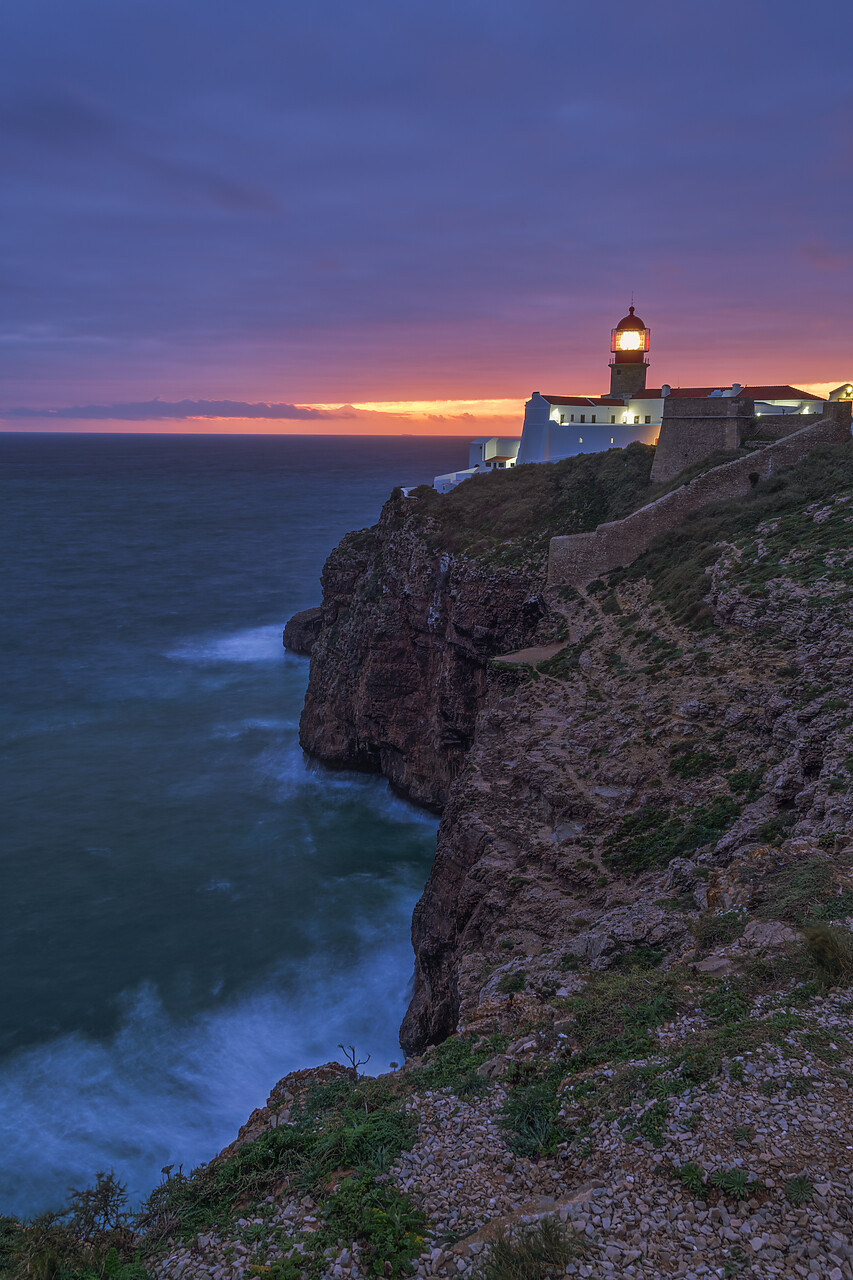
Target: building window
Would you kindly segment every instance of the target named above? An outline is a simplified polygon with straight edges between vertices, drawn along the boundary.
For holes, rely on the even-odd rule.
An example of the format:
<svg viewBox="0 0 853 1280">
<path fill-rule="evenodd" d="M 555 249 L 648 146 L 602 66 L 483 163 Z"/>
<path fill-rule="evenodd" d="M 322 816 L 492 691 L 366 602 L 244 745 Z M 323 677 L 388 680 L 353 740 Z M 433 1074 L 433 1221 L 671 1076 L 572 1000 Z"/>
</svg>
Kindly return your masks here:
<svg viewBox="0 0 853 1280">
<path fill-rule="evenodd" d="M 596 415 L 594 414 L 592 415 L 591 416 L 591 423 L 595 423 L 596 421 Z"/>
<path fill-rule="evenodd" d="M 650 424 L 651 419 L 650 415 L 645 415 L 644 422 L 646 424 Z"/>
<path fill-rule="evenodd" d="M 581 423 L 585 423 L 586 417 L 585 419 L 585 414 L 581 414 L 580 417 L 580 421 Z"/>
<path fill-rule="evenodd" d="M 639 415 L 634 415 L 633 421 L 635 425 L 639 423 Z"/>
<path fill-rule="evenodd" d="M 610 442 L 612 446 L 615 442 L 614 438 L 611 437 L 611 438 Z"/>
<path fill-rule="evenodd" d="M 583 442 L 583 438 L 581 437 L 579 437 L 579 443 L 582 444 Z"/>
<path fill-rule="evenodd" d="M 610 420 L 611 424 L 615 424 L 616 420 L 616 417 L 614 413 L 612 416 L 611 414 Z"/>
<path fill-rule="evenodd" d="M 574 422 L 575 418 L 574 419 L 574 414 L 571 414 L 570 417 L 570 421 L 573 422 Z"/>
</svg>

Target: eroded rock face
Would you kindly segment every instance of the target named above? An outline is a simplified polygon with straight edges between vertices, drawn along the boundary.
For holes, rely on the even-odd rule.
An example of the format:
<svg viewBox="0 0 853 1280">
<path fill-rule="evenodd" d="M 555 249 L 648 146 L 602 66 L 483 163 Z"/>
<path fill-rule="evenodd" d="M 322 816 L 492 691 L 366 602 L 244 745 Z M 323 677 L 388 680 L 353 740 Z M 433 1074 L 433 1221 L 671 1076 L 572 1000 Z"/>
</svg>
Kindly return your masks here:
<svg viewBox="0 0 853 1280">
<path fill-rule="evenodd" d="M 540 595 L 543 580 L 530 573 L 459 561 L 429 542 L 429 524 L 418 517 L 419 499 L 394 495 L 386 504 L 376 528 L 348 535 L 328 558 L 322 574 L 323 599 L 319 631 L 312 646 L 309 685 L 299 730 L 302 747 L 329 766 L 382 772 L 401 793 L 435 810 L 442 807 L 474 737 L 475 720 L 488 688 L 487 662 L 491 656 L 533 642 L 548 613 Z"/>
<path fill-rule="evenodd" d="M 322 616 L 320 607 L 313 607 L 298 612 L 291 617 L 285 626 L 283 634 L 283 646 L 296 654 L 309 655 L 320 631 L 322 623 Z"/>
<path fill-rule="evenodd" d="M 572 981 L 573 972 L 641 962 L 668 966 L 694 956 L 694 927 L 702 913 L 739 909 L 748 886 L 735 864 L 757 847 L 776 851 L 794 836 L 813 851 L 841 847 L 853 825 L 849 691 L 853 678 L 853 634 L 831 583 L 818 589 L 820 565 L 804 587 L 783 562 L 763 595 L 756 594 L 742 550 L 719 544 L 719 559 L 708 568 L 708 611 L 717 625 L 696 630 L 666 610 L 647 580 L 618 576 L 603 590 L 550 595 L 534 571 L 494 566 L 441 551 L 415 498 L 388 501 L 377 528 L 346 537 L 324 568 L 321 628 L 312 652 L 311 680 L 301 726 L 302 745 L 329 764 L 382 771 L 402 792 L 443 812 L 434 869 L 414 915 L 415 987 L 400 1039 L 409 1054 L 477 1022 L 504 1000 L 535 1020 L 536 1005 Z M 488 659 L 550 639 L 556 611 L 568 641 L 563 652 L 499 673 Z M 753 942 L 759 951 L 791 940 L 757 928 Z"/>
<path fill-rule="evenodd" d="M 823 627 L 824 645 L 811 624 L 792 632 L 780 610 L 779 632 L 798 639 L 796 652 L 755 636 L 768 619 L 708 636 L 677 625 L 651 602 L 646 584 L 624 583 L 603 611 L 595 598 L 569 600 L 563 608 L 571 639 L 561 671 L 551 668 L 513 690 L 494 688 L 479 718 L 476 739 L 443 815 L 434 870 L 412 919 L 416 966 L 414 995 L 401 1032 L 405 1051 L 416 1052 L 460 1026 L 474 1026 L 490 1011 L 505 976 L 504 999 L 535 1006 L 537 992 L 562 986 L 574 970 L 611 968 L 638 958 L 667 965 L 696 958 L 692 928 L 702 913 L 732 910 L 751 901 L 753 869 L 779 862 L 782 842 L 799 858 L 815 857 L 850 829 L 850 795 L 837 782 L 849 744 L 848 713 L 829 686 L 815 706 L 802 702 L 813 682 L 812 669 L 837 672 L 839 692 L 850 678 L 851 636 L 836 625 Z M 751 955 L 793 941 L 794 932 L 755 928 L 737 952 Z M 810 760 L 809 797 L 802 796 L 802 758 Z M 513 993 L 513 975 L 524 971 L 524 989 Z"/>
</svg>

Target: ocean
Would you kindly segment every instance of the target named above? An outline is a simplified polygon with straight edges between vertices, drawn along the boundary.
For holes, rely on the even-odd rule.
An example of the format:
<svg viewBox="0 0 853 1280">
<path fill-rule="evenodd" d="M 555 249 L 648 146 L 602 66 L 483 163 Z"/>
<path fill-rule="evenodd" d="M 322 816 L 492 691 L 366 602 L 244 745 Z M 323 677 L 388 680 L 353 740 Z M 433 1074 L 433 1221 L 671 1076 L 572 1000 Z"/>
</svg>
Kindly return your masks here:
<svg viewBox="0 0 853 1280">
<path fill-rule="evenodd" d="M 292 612 L 319 602 L 319 575 L 326 555 L 346 531 L 372 524 L 390 490 L 465 465 L 467 443 L 454 438 L 0 434 L 4 698 L 2 702 L 2 1001 L 0 1005 L 0 1213 L 29 1214 L 64 1203 L 68 1187 L 89 1185 L 96 1171 L 114 1169 L 138 1202 L 169 1164 L 189 1169 L 215 1155 L 287 1071 L 339 1057 L 338 1044 L 353 1045 L 376 1072 L 401 1058 L 396 1038 L 411 982 L 410 915 L 429 873 L 437 820 L 400 800 L 379 777 L 327 771 L 304 757 L 296 737 L 309 664 L 281 648 L 281 628 Z"/>
</svg>

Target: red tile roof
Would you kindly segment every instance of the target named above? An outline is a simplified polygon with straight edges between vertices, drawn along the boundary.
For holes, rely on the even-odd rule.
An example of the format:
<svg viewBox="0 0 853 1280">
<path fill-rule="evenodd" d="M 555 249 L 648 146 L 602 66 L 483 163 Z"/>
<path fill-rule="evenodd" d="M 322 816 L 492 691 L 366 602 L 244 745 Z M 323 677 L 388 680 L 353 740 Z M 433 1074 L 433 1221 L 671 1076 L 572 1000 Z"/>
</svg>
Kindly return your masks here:
<svg viewBox="0 0 853 1280">
<path fill-rule="evenodd" d="M 802 400 L 823 402 L 824 398 L 815 394 L 798 389 L 789 385 L 779 386 L 747 386 L 739 394 L 739 398 L 744 397 L 756 400 Z"/>
<path fill-rule="evenodd" d="M 789 385 L 775 386 L 745 386 L 735 398 L 747 398 L 766 401 L 779 400 L 789 400 L 823 402 L 825 398 Z M 611 406 L 624 407 L 627 403 L 627 399 L 608 397 L 584 397 L 573 395 L 542 395 L 550 404 L 580 406 Z M 714 390 L 728 390 L 720 385 L 700 387 L 672 387 L 669 395 L 674 398 L 707 398 Z M 661 399 L 661 388 L 647 388 L 630 397 L 630 399 Z"/>
<path fill-rule="evenodd" d="M 544 399 L 554 405 L 568 405 L 584 407 L 592 407 L 611 406 L 623 407 L 623 398 L 598 397 L 594 398 L 569 395 L 562 396 L 554 395 L 543 395 Z"/>
</svg>

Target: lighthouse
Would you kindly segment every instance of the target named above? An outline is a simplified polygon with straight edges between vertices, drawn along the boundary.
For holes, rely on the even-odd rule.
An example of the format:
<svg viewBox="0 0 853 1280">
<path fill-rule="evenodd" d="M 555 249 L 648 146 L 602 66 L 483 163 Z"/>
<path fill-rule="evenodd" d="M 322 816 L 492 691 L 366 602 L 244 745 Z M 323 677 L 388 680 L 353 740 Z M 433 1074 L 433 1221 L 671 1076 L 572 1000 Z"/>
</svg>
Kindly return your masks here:
<svg viewBox="0 0 853 1280">
<path fill-rule="evenodd" d="M 640 318 L 635 316 L 633 304 L 628 313 L 611 332 L 611 349 L 610 370 L 611 376 L 610 393 L 611 397 L 628 398 L 640 395 L 645 391 L 648 362 L 646 356 L 650 343 L 650 332 Z"/>
</svg>

